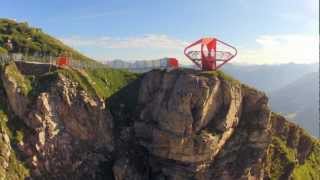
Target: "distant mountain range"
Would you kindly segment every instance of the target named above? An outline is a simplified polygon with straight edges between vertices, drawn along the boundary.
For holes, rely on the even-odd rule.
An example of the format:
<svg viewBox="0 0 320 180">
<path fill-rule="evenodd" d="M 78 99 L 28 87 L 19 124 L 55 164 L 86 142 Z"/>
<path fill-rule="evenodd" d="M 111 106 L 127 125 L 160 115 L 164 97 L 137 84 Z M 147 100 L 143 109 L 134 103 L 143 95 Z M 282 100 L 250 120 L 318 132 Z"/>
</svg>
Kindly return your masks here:
<svg viewBox="0 0 320 180">
<path fill-rule="evenodd" d="M 280 89 L 270 93 L 270 101 L 271 107 L 273 111 L 280 112 L 288 118 L 296 122 L 304 128 L 308 130 L 312 135 L 319 136 L 319 76 L 319 72 L 314 72 L 307 74 L 295 81 L 287 85 Z"/>
<path fill-rule="evenodd" d="M 319 64 L 292 64 L 270 65 L 238 65 L 228 64 L 223 67 L 223 71 L 231 75 L 241 81 L 247 84 L 255 87 L 267 93 L 270 100 L 269 103 L 273 111 L 278 112 L 295 122 L 315 136 L 319 136 L 319 72 L 315 72 L 318 70 Z"/>
<path fill-rule="evenodd" d="M 140 60 L 132 61 L 130 62 L 119 59 L 117 59 L 110 61 L 106 61 L 105 64 L 106 64 L 113 68 L 118 69 L 128 69 L 129 71 L 136 72 L 145 72 L 149 71 L 153 69 L 157 69 L 163 66 L 165 66 L 164 64 L 164 60 L 165 62 L 167 58 L 160 58 L 162 59 L 146 60 Z"/>
<path fill-rule="evenodd" d="M 297 64 L 289 63 L 291 64 L 267 65 L 241 65 L 227 64 L 221 69 L 225 72 L 231 75 L 242 82 L 255 87 L 266 92 L 271 92 L 284 87 L 289 84 L 300 78 L 306 74 L 317 71 L 319 66 L 318 64 Z"/>
<path fill-rule="evenodd" d="M 267 93 L 270 100 L 271 109 L 284 115 L 289 119 L 297 123 L 315 136 L 319 136 L 319 74 L 318 70 L 319 64 L 292 64 L 270 65 L 238 65 L 228 64 L 223 67 L 223 71 L 231 75 L 235 78 L 247 84 L 255 87 Z"/>
</svg>

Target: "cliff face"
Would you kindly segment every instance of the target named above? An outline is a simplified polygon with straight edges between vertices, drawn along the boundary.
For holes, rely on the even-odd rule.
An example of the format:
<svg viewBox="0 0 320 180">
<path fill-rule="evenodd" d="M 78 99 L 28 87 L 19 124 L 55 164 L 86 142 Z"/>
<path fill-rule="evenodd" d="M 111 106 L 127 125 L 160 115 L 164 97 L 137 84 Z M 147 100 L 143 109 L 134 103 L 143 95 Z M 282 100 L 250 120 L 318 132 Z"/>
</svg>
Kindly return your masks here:
<svg viewBox="0 0 320 180">
<path fill-rule="evenodd" d="M 270 139 L 270 111 L 267 105 L 267 97 L 262 93 L 246 87 L 235 81 L 223 79 L 222 74 L 206 74 L 193 71 L 187 72 L 178 72 L 166 73 L 155 71 L 146 75 L 142 81 L 139 97 L 140 117 L 135 123 L 135 130 L 137 138 L 141 145 L 147 148 L 154 160 L 158 162 L 153 172 L 160 177 L 167 177 L 171 179 L 219 179 L 248 177 L 247 172 L 250 168 L 250 176 L 263 177 L 263 161 Z"/>
<path fill-rule="evenodd" d="M 21 155 L 16 158 L 27 172 L 18 174 L 22 177 L 30 176 L 39 178 L 66 179 L 96 179 L 137 180 L 146 179 L 173 180 L 196 179 L 200 180 L 213 179 L 284 179 L 304 177 L 319 178 L 320 164 L 320 148 L 319 141 L 312 138 L 301 129 L 278 115 L 271 112 L 268 107 L 268 99 L 264 93 L 244 85 L 220 72 L 202 72 L 190 70 L 179 70 L 168 72 L 158 70 L 152 71 L 116 91 L 104 102 L 98 95 L 83 87 L 81 81 L 57 70 L 55 72 L 41 75 L 37 74 L 36 81 L 31 79 L 14 65 L 9 65 L 2 69 L 1 76 L 2 82 L 0 88 L 3 114 L 7 116 L 7 131 L 1 131 L 0 143 L 6 150 L 1 150 L 0 173 L 9 175 L 10 156 L 9 152 L 16 152 Z M 68 69 L 64 71 L 77 71 L 81 79 L 88 74 L 77 70 Z M 8 122 L 24 124 L 14 128 Z M 94 78 L 90 78 L 92 88 L 97 83 Z M 8 134 L 9 130 L 14 131 L 11 139 Z"/>
<path fill-rule="evenodd" d="M 132 132 L 128 142 L 135 142 L 135 146 L 144 150 L 144 158 L 139 158 L 141 163 L 137 164 L 134 154 L 120 156 L 113 169 L 116 179 L 172 179 L 176 180 L 193 179 L 201 180 L 212 179 L 295 179 L 303 178 L 312 179 L 319 178 L 320 163 L 319 152 L 319 142 L 308 135 L 299 127 L 287 121 L 281 116 L 271 112 L 268 106 L 268 99 L 264 93 L 242 84 L 220 72 L 202 72 L 190 70 L 180 70 L 171 72 L 155 71 L 147 73 L 141 80 L 136 107 L 134 115 L 128 118 L 129 122 L 127 126 Z"/>
<path fill-rule="evenodd" d="M 10 64 L 4 68 L 2 76 L 3 88 L 7 96 L 6 104 L 10 109 L 11 113 L 15 115 L 17 120 L 26 125 L 24 137 L 17 142 L 17 149 L 24 155 L 24 160 L 31 171 L 31 175 L 36 177 L 45 176 L 53 178 L 66 178 L 70 176 L 75 178 L 94 177 L 99 162 L 106 158 L 98 151 L 113 151 L 112 137 L 113 121 L 109 111 L 106 109 L 105 104 L 101 99 L 95 96 L 91 96 L 83 90 L 79 89 L 77 82 L 72 81 L 61 74 L 53 74 L 45 76 L 39 89 L 30 89 L 28 79 L 21 74 L 14 64 Z"/>
</svg>

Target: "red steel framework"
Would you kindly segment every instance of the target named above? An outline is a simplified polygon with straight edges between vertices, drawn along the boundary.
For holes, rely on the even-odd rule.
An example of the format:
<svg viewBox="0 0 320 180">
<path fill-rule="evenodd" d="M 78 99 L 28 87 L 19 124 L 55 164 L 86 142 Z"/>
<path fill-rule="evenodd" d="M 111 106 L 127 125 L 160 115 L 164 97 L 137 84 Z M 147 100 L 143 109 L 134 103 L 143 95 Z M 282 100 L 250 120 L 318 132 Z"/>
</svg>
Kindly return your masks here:
<svg viewBox="0 0 320 180">
<path fill-rule="evenodd" d="M 237 55 L 237 51 L 236 48 L 226 43 L 215 38 L 202 38 L 185 48 L 184 53 L 193 63 L 201 69 L 206 71 L 211 70 L 216 70 L 229 61 Z M 229 51 L 223 50 L 219 50 L 219 46 L 223 46 L 228 49 L 229 49 Z M 199 46 L 200 44 L 200 50 L 197 46 Z M 194 48 L 197 50 L 192 50 Z"/>
</svg>

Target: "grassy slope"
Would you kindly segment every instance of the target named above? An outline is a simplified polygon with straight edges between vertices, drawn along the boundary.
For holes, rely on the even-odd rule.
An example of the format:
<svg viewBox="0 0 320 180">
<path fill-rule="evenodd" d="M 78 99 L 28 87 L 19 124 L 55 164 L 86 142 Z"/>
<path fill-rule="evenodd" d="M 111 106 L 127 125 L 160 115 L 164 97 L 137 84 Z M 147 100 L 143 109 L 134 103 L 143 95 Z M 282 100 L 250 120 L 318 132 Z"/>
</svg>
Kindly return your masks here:
<svg viewBox="0 0 320 180">
<path fill-rule="evenodd" d="M 5 46 L 7 39 L 11 39 L 13 43 L 14 47 L 13 52 L 19 52 L 24 54 L 27 52 L 30 54 L 39 53 L 37 54 L 54 55 L 52 56 L 58 55 L 62 52 L 67 52 L 71 53 L 74 58 L 80 60 L 91 61 L 93 60 L 89 58 L 80 53 L 64 44 L 60 41 L 43 32 L 38 28 L 34 28 L 30 26 L 26 23 L 19 23 L 15 21 L 7 19 L 0 19 L 0 54 L 6 51 Z"/>
<path fill-rule="evenodd" d="M 12 63 L 7 65 L 6 64 L 5 73 L 11 77 L 14 78 L 23 95 L 28 96 L 36 96 L 40 92 L 46 90 L 48 87 L 50 82 L 54 79 L 60 74 L 77 83 L 81 89 L 86 91 L 90 95 L 97 96 L 103 99 L 106 99 L 118 91 L 132 81 L 138 78 L 139 74 L 126 71 L 106 68 L 90 69 L 81 69 L 65 68 L 36 77 L 34 76 L 25 76 L 21 74 L 14 63 Z"/>
<path fill-rule="evenodd" d="M 76 82 L 80 85 L 80 88 L 86 91 L 91 95 L 96 95 L 102 99 L 106 99 L 118 91 L 125 86 L 130 82 L 138 78 L 139 74 L 127 72 L 127 71 L 118 70 L 112 69 L 101 68 L 97 69 L 86 69 L 82 70 L 70 69 L 60 69 L 55 73 L 59 73 Z"/>
</svg>

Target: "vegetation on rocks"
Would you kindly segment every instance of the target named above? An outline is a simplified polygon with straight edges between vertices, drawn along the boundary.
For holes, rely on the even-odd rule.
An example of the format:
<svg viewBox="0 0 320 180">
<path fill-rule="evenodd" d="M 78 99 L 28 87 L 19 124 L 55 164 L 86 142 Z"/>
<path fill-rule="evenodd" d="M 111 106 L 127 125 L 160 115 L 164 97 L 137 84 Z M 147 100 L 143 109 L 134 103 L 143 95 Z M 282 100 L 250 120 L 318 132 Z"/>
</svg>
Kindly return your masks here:
<svg viewBox="0 0 320 180">
<path fill-rule="evenodd" d="M 296 151 L 288 147 L 287 146 L 284 142 L 284 141 L 277 137 L 273 137 L 272 141 L 273 143 L 271 146 L 271 152 L 273 155 L 274 156 L 270 156 L 271 160 L 270 167 L 271 179 L 277 180 L 275 179 L 280 179 L 285 172 L 289 170 L 285 169 L 287 168 L 291 169 L 290 168 L 295 166 L 296 160 Z"/>
<path fill-rule="evenodd" d="M 233 84 L 240 84 L 240 82 L 236 79 L 225 73 L 222 71 L 218 70 L 216 71 L 208 71 L 202 72 L 202 74 L 212 76 L 214 76 L 224 80 Z"/>
<path fill-rule="evenodd" d="M 20 72 L 15 63 L 11 63 L 5 66 L 5 73 L 9 76 L 14 79 L 20 89 L 22 94 L 26 96 L 35 97 L 41 92 L 48 89 L 50 82 L 56 79 L 59 74 L 64 76 L 73 82 L 77 83 L 82 90 L 86 91 L 89 95 L 93 96 L 97 96 L 103 99 L 105 99 L 109 97 L 132 81 L 136 79 L 140 76 L 138 73 L 133 73 L 126 71 L 107 68 L 87 69 L 60 68 L 55 71 L 39 75 L 24 75 Z"/>
<path fill-rule="evenodd" d="M 7 53 L 7 50 L 4 48 L 0 47 L 0 55 L 3 54 Z"/>
<path fill-rule="evenodd" d="M 269 157 L 271 161 L 269 169 L 272 179 L 285 179 L 290 177 L 295 180 L 312 179 L 320 179 L 320 141 L 312 137 L 306 133 L 303 129 L 292 123 L 287 121 L 280 115 L 276 113 L 272 113 L 271 118 L 273 122 L 273 130 L 272 143 L 270 147 Z M 280 126 L 278 130 L 276 126 Z"/>
<path fill-rule="evenodd" d="M 315 139 L 313 148 L 307 159 L 305 160 L 304 164 L 302 164 L 294 169 L 293 173 L 293 177 L 298 180 L 309 179 L 320 179 L 320 166 L 319 168 L 320 162 L 320 144 L 319 140 L 316 140 Z"/>
<path fill-rule="evenodd" d="M 31 83 L 26 77 L 21 74 L 17 67 L 14 63 L 9 63 L 11 64 L 6 65 L 4 74 L 5 73 L 8 76 L 14 79 L 20 89 L 22 94 L 26 96 L 26 95 L 30 94 L 29 93 L 32 89 Z"/>
<path fill-rule="evenodd" d="M 281 140 L 281 138 L 277 137 L 273 137 L 272 145 L 271 150 L 273 155 L 269 158 L 272 158 L 271 169 L 271 178 L 275 180 L 283 178 L 287 175 L 292 173 L 292 178 L 296 180 L 311 179 L 320 179 L 320 173 L 319 175 L 320 169 L 319 165 L 320 163 L 320 144 L 319 140 L 313 140 L 313 146 L 311 152 L 303 163 L 298 163 L 298 154 L 297 150 L 292 148 L 287 145 L 285 141 Z"/>
<path fill-rule="evenodd" d="M 118 91 L 125 86 L 131 81 L 136 79 L 140 74 L 133 73 L 126 71 L 111 69 L 106 68 L 90 69 L 83 69 L 81 70 L 77 69 L 67 68 L 65 69 L 59 69 L 56 73 L 60 73 L 67 77 L 75 82 L 79 83 L 80 87 L 91 95 L 96 95 L 101 98 L 105 99 L 109 97 L 113 94 Z"/>
<path fill-rule="evenodd" d="M 0 164 L 1 162 L 0 171 L 0 179 L 24 179 L 30 175 L 29 171 L 25 164 L 19 157 L 19 153 L 15 147 L 19 141 L 23 140 L 24 130 L 24 126 L 21 121 L 19 121 L 16 119 L 9 119 L 8 112 L 8 107 L 5 100 L 3 95 L 4 91 L 3 89 L 2 82 L 0 82 Z M 9 137 L 9 143 L 4 141 L 4 136 Z M 2 165 L 7 163 L 7 167 L 5 169 Z M 9 156 L 5 155 L 9 152 Z"/>
</svg>

